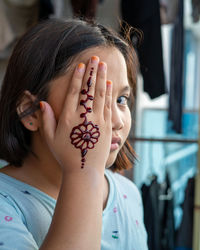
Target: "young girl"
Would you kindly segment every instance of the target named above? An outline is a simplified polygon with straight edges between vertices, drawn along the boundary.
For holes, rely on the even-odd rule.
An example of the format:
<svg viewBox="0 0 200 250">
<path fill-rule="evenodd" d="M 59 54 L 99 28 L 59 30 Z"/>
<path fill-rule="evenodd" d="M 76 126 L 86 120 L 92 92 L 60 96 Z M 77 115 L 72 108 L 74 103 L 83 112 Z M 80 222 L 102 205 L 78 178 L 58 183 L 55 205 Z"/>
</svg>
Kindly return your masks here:
<svg viewBox="0 0 200 250">
<path fill-rule="evenodd" d="M 9 164 L 0 170 L 0 250 L 5 249 L 30 250 L 34 249 L 49 250 L 98 250 L 147 250 L 146 233 L 143 223 L 143 215 L 141 199 L 138 191 L 134 184 L 115 171 L 128 168 L 131 164 L 130 158 L 133 151 L 127 140 L 131 124 L 131 117 L 128 105 L 128 101 L 135 88 L 137 69 L 137 56 L 129 44 L 117 35 L 100 25 L 78 20 L 49 20 L 35 26 L 24 35 L 17 44 L 10 59 L 1 90 L 0 107 L 0 157 Z"/>
</svg>

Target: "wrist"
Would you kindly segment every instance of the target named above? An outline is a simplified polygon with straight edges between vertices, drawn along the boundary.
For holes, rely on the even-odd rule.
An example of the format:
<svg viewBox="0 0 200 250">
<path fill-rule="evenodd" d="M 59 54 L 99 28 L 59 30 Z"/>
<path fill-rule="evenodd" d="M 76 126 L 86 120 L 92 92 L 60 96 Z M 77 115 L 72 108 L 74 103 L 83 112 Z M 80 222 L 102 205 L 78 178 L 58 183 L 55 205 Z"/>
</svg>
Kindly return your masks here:
<svg viewBox="0 0 200 250">
<path fill-rule="evenodd" d="M 106 169 L 100 168 L 102 169 L 98 169 L 94 167 L 87 167 L 87 165 L 84 169 L 78 168 L 77 167 L 72 170 L 70 170 L 67 168 L 63 168 L 62 177 L 62 182 L 65 182 L 71 180 L 76 180 L 77 184 L 79 182 L 85 182 L 94 187 L 97 186 L 102 185 L 104 178 L 104 170 Z"/>
</svg>

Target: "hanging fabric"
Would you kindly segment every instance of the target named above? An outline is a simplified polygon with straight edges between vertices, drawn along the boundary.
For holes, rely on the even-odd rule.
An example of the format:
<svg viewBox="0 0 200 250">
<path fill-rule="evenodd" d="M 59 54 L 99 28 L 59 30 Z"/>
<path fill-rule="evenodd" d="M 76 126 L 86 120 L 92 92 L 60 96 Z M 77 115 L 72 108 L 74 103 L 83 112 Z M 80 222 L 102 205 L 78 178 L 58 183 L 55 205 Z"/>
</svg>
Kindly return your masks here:
<svg viewBox="0 0 200 250">
<path fill-rule="evenodd" d="M 195 183 L 194 178 L 190 178 L 188 181 L 188 182 L 185 193 L 185 198 L 183 204 L 183 215 L 182 219 L 181 224 L 176 233 L 176 239 L 175 243 L 176 247 L 175 250 L 180 250 L 178 249 L 187 250 L 192 250 L 193 227 L 193 221 L 194 201 L 194 185 Z"/>
<path fill-rule="evenodd" d="M 12 43 L 15 38 L 15 35 L 11 28 L 6 14 L 4 8 L 3 2 L 1 0 L 0 2 L 0 22 L 1 26 L 0 31 L 0 52 L 6 49 Z"/>
<path fill-rule="evenodd" d="M 99 0 L 71 0 L 71 3 L 73 11 L 74 16 L 84 17 L 88 19 L 94 19 L 96 15 L 97 3 L 98 5 Z"/>
<path fill-rule="evenodd" d="M 50 15 L 54 14 L 54 5 L 53 5 L 51 0 L 39 0 L 39 20 L 44 20 L 50 18 Z"/>
<path fill-rule="evenodd" d="M 160 0 L 160 9 L 161 23 L 164 24 L 169 24 L 174 23 L 177 15 L 178 5 L 178 0 Z"/>
<path fill-rule="evenodd" d="M 178 13 L 174 26 L 172 33 L 172 40 L 171 57 L 170 90 L 169 97 L 169 101 L 168 118 L 172 123 L 172 128 L 175 132 L 180 133 L 182 132 L 182 121 L 183 103 L 182 98 L 183 100 L 183 64 L 184 42 L 184 26 L 183 28 L 184 22 L 183 24 L 184 5 L 183 0 L 179 0 L 179 4 Z"/>
<path fill-rule="evenodd" d="M 152 99 L 158 97 L 163 94 L 166 93 L 164 72 L 163 63 L 162 43 L 161 36 L 160 9 L 159 0 L 153 0 L 149 1 L 143 0 L 121 0 L 121 7 L 122 19 L 127 23 L 133 27 L 139 29 L 143 32 L 143 40 L 141 44 L 137 49 L 139 57 L 140 63 L 140 67 L 141 73 L 143 77 L 144 87 L 144 91 L 147 92 Z M 123 26 L 122 28 L 122 34 L 123 32 Z M 126 25 L 124 23 L 122 26 Z"/>
<path fill-rule="evenodd" d="M 200 19 L 200 0 L 191 0 L 192 4 L 192 14 L 193 22 L 195 23 L 199 21 Z"/>
<path fill-rule="evenodd" d="M 18 38 L 24 33 L 25 33 L 28 28 L 38 22 L 38 12 L 39 10 L 38 5 L 38 1 L 36 0 L 1 0 L 0 3 L 0 60 L 2 60 L 7 59 L 10 55 L 14 45 Z"/>
<path fill-rule="evenodd" d="M 157 182 L 157 178 L 155 177 L 149 186 L 143 184 L 142 188 L 141 188 L 144 207 L 144 221 L 146 228 L 148 236 L 148 244 L 149 250 L 174 250 L 174 227 L 173 204 L 173 197 L 168 176 L 168 174 L 164 183 L 160 184 Z"/>
</svg>

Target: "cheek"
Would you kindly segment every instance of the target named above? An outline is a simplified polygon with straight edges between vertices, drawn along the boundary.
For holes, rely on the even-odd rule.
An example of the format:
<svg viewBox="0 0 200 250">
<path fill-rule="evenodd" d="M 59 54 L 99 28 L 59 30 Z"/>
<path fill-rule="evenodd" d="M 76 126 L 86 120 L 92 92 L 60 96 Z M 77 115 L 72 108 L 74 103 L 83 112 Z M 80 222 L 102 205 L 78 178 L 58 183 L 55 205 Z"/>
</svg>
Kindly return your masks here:
<svg viewBox="0 0 200 250">
<path fill-rule="evenodd" d="M 70 70 L 69 73 L 66 74 L 54 80 L 50 83 L 50 87 L 48 99 L 48 103 L 49 103 L 54 112 L 55 117 L 57 122 L 62 111 L 68 88 L 71 81 L 72 76 L 72 72 Z"/>
<path fill-rule="evenodd" d="M 129 131 L 130 133 L 132 119 L 131 118 L 131 114 L 129 109 L 128 108 L 126 113 L 125 111 L 124 120 L 124 136 L 127 137 L 128 137 Z"/>
<path fill-rule="evenodd" d="M 56 94 L 54 91 L 54 94 L 50 95 L 48 99 L 48 102 L 51 107 L 53 110 L 56 120 L 57 121 L 58 121 L 60 114 L 61 114 L 64 103 L 65 97 L 64 93 L 66 92 L 60 91 L 56 91 Z"/>
</svg>

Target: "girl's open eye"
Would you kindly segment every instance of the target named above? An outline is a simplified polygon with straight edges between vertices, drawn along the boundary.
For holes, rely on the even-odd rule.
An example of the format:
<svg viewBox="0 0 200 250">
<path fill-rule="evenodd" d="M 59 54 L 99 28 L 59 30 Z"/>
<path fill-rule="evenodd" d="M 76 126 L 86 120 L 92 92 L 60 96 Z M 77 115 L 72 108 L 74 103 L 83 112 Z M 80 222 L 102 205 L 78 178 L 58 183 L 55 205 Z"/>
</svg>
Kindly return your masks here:
<svg viewBox="0 0 200 250">
<path fill-rule="evenodd" d="M 120 96 L 119 98 L 118 96 L 117 103 L 119 103 L 121 105 L 127 105 L 128 103 L 129 97 L 127 96 Z"/>
</svg>

